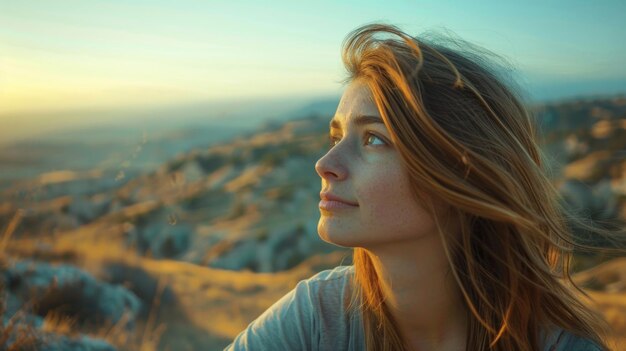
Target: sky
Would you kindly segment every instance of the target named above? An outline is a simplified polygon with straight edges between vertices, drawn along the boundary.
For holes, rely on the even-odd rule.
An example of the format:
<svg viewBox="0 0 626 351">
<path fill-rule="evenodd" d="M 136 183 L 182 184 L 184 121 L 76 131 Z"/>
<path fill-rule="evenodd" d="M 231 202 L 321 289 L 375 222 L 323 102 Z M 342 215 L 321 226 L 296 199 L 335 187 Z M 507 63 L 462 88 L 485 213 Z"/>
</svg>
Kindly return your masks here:
<svg viewBox="0 0 626 351">
<path fill-rule="evenodd" d="M 344 72 L 340 57 L 341 43 L 348 32 L 363 24 L 379 21 L 396 25 L 411 34 L 444 29 L 501 55 L 519 70 L 519 82 L 537 100 L 577 95 L 626 93 L 625 1 L 588 1 L 570 0 L 548 1 L 339 1 L 244 1 L 68 0 L 45 1 L 23 0 L 0 0 L 0 118 L 7 132 L 7 125 L 27 130 L 29 125 L 44 123 L 47 114 L 55 114 L 55 124 L 74 123 L 80 118 L 63 116 L 65 112 L 105 108 L 137 108 L 205 101 L 236 101 L 240 99 L 301 98 L 341 94 Z"/>
</svg>

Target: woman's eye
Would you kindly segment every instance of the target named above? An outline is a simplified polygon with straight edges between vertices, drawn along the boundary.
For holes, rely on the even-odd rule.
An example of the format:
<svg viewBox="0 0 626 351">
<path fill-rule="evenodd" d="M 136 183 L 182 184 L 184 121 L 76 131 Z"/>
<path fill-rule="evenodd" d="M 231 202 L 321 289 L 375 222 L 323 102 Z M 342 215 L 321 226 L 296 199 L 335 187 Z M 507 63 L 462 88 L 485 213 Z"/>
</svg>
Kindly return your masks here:
<svg viewBox="0 0 626 351">
<path fill-rule="evenodd" d="M 367 140 L 369 145 L 370 144 L 376 145 L 377 144 L 371 143 L 369 143 L 370 140 L 375 139 L 377 139 L 382 143 L 377 145 L 387 145 L 386 144 L 386 142 L 381 138 L 374 134 L 368 133 L 368 136 L 366 140 Z"/>
<path fill-rule="evenodd" d="M 367 132 L 366 135 L 365 140 L 365 144 L 368 145 L 387 145 L 387 143 L 380 137 L 376 135 L 369 132 Z M 337 145 L 337 144 L 341 139 L 340 137 L 332 136 L 334 135 L 329 135 L 329 147 L 331 148 Z M 375 141 L 378 140 L 378 142 Z"/>
</svg>

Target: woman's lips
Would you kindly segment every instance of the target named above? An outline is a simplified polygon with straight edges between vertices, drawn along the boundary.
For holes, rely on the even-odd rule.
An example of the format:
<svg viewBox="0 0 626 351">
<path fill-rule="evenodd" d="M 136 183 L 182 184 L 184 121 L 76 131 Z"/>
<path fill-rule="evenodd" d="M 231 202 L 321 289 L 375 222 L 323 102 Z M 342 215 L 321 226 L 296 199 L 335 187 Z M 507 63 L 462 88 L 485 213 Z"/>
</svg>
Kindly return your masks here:
<svg viewBox="0 0 626 351">
<path fill-rule="evenodd" d="M 343 202 L 331 200 L 327 200 L 323 199 L 319 202 L 319 208 L 325 210 L 330 211 L 334 210 L 347 209 L 352 209 L 357 207 L 359 206 L 348 204 Z"/>
<path fill-rule="evenodd" d="M 326 192 L 320 192 L 320 196 L 321 200 L 333 201 L 340 202 L 350 205 L 354 206 L 358 206 L 358 203 L 351 201 L 347 200 L 328 191 Z"/>
</svg>

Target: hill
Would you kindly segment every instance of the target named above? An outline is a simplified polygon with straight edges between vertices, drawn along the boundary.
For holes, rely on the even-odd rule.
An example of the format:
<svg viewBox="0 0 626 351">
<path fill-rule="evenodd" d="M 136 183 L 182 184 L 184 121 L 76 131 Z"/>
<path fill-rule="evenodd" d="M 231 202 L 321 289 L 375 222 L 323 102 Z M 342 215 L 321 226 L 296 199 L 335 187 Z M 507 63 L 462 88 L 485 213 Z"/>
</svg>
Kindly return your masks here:
<svg viewBox="0 0 626 351">
<path fill-rule="evenodd" d="M 27 313 L 35 327 L 69 339 L 79 333 L 108 341 L 108 345 L 119 349 L 166 350 L 221 349 L 256 316 L 307 276 L 339 264 L 350 264 L 350 253 L 322 242 L 317 235 L 318 208 L 320 180 L 314 169 L 315 161 L 326 152 L 329 116 L 312 116 L 302 119 L 268 123 L 254 131 L 208 146 L 179 154 L 149 171 L 130 174 L 105 172 L 98 170 L 59 170 L 16 181 L 0 195 L 0 221 L 4 236 L 2 243 L 4 287 L 9 297 L 8 314 L 25 309 L 28 303 L 39 306 Z M 535 107 L 544 151 L 554 182 L 570 205 L 595 220 L 614 220 L 619 226 L 626 217 L 626 97 L 598 100 L 578 100 Z M 579 257 L 576 278 L 590 292 L 619 335 L 626 335 L 626 262 L 619 259 L 605 262 L 607 257 Z M 93 307 L 99 296 L 107 296 L 128 313 Z M 106 349 L 92 340 L 91 349 Z"/>
</svg>

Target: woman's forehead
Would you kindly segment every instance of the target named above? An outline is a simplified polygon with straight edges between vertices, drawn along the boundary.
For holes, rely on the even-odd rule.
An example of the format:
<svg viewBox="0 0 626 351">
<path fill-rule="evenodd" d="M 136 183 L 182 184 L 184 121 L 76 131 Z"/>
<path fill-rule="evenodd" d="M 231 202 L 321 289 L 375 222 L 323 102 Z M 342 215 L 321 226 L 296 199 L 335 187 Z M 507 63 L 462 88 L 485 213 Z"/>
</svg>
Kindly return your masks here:
<svg viewBox="0 0 626 351">
<path fill-rule="evenodd" d="M 380 114 L 377 108 L 372 95 L 368 87 L 364 84 L 358 81 L 354 81 L 348 86 L 341 99 L 334 117 L 333 120 L 342 125 L 346 125 L 358 116 L 376 116 L 380 118 Z"/>
</svg>

